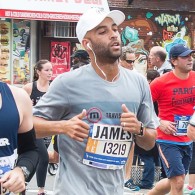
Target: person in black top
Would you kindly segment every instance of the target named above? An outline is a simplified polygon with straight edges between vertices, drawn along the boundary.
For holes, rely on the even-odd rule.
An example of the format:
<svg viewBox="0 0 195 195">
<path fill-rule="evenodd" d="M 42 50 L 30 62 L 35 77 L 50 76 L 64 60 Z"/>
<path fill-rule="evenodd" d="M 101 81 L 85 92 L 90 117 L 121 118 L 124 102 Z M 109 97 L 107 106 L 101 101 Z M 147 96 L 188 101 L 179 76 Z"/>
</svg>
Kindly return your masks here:
<svg viewBox="0 0 195 195">
<path fill-rule="evenodd" d="M 34 107 L 39 100 L 47 91 L 49 87 L 50 82 L 52 75 L 52 65 L 50 61 L 46 60 L 41 60 L 36 63 L 36 64 L 34 68 L 34 81 L 31 83 L 26 84 L 23 88 L 29 95 L 32 101 L 32 104 Z M 47 137 L 43 139 L 36 139 L 36 143 L 39 149 L 39 161 L 36 172 L 37 182 L 37 184 L 39 188 L 38 194 L 40 195 L 44 195 L 45 194 L 44 190 L 47 172 L 48 162 L 49 164 L 49 159 L 47 149 L 49 146 L 51 139 L 51 137 Z"/>
</svg>

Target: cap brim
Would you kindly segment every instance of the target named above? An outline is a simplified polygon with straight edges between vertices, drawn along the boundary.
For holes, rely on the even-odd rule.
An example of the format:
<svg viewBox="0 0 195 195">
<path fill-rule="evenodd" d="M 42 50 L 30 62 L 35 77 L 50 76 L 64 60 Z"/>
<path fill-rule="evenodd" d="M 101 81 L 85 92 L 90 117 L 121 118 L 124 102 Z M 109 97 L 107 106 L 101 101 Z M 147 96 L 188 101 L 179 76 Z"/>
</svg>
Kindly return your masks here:
<svg viewBox="0 0 195 195">
<path fill-rule="evenodd" d="M 192 50 L 190 49 L 184 52 L 177 56 L 183 57 L 188 56 L 190 54 L 195 52 L 195 50 Z"/>
<path fill-rule="evenodd" d="M 110 11 L 110 13 L 106 16 L 112 18 L 114 22 L 115 22 L 117 26 L 121 24 L 125 19 L 125 17 L 124 13 L 118 10 L 112 10 L 114 11 Z"/>
<path fill-rule="evenodd" d="M 91 26 L 89 30 L 91 30 L 98 26 L 106 17 L 112 18 L 114 22 L 114 24 L 115 22 L 117 26 L 121 24 L 125 19 L 125 17 L 124 13 L 118 10 L 114 10 L 110 11 L 108 14 L 102 15 L 102 17 L 98 19 L 100 20 L 93 23 L 95 24 Z"/>
</svg>

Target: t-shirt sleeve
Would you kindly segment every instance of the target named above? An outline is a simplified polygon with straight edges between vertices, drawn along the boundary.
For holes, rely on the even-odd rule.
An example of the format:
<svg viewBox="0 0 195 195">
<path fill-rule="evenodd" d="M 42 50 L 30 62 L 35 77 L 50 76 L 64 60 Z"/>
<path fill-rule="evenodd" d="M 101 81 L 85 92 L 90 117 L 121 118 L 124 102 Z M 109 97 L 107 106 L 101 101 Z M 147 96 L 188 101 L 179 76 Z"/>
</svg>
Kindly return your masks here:
<svg viewBox="0 0 195 195">
<path fill-rule="evenodd" d="M 154 129 L 159 126 L 159 123 L 155 112 L 154 109 L 153 101 L 152 101 L 150 89 L 148 84 L 146 80 L 141 87 L 142 91 L 142 100 L 138 113 L 137 118 L 138 116 L 138 120 L 142 121 L 144 125 L 145 126 L 149 128 L 153 128 Z"/>
</svg>

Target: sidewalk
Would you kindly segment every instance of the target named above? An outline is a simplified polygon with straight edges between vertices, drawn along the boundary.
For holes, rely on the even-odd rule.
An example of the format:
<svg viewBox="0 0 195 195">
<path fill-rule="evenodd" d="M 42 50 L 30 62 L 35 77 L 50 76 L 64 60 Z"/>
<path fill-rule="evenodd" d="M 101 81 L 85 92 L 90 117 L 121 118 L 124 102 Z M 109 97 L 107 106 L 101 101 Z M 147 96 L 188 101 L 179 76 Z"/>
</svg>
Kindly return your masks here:
<svg viewBox="0 0 195 195">
<path fill-rule="evenodd" d="M 149 190 L 142 190 L 133 192 L 126 190 L 125 190 L 123 195 L 146 195 Z"/>
<path fill-rule="evenodd" d="M 143 190 L 132 192 L 131 192 L 127 190 L 125 190 L 123 195 L 147 195 L 147 194 L 149 190 Z M 188 176 L 187 174 L 184 186 L 184 189 L 187 185 L 188 181 Z"/>
</svg>

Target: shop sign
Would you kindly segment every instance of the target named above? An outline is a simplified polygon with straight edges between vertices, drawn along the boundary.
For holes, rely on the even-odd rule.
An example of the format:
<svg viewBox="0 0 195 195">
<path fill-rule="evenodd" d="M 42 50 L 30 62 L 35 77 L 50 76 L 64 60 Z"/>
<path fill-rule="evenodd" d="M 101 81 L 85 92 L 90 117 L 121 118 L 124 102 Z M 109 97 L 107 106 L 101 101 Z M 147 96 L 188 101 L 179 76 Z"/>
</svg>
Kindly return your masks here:
<svg viewBox="0 0 195 195">
<path fill-rule="evenodd" d="M 91 7 L 98 7 L 107 10 L 109 9 L 107 0 L 18 0 L 18 4 L 16 0 L 0 0 L 0 17 L 7 18 L 12 18 L 36 20 L 59 21 L 78 21 L 81 14 Z"/>
<path fill-rule="evenodd" d="M 53 72 L 52 81 L 55 77 L 56 79 L 56 76 L 65 72 L 68 72 L 70 69 L 70 42 L 58 42 L 52 41 L 51 43 L 51 47 L 50 60 L 53 66 L 52 68 L 53 70 Z"/>
</svg>

